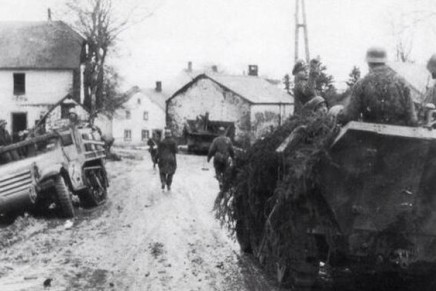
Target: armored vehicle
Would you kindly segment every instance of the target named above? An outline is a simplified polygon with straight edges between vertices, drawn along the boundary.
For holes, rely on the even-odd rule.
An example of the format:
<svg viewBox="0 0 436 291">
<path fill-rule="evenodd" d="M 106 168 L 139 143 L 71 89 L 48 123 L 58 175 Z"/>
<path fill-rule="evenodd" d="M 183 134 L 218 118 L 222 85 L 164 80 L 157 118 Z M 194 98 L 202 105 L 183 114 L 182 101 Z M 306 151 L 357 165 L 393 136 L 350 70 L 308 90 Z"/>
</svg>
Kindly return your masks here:
<svg viewBox="0 0 436 291">
<path fill-rule="evenodd" d="M 356 122 L 350 122 L 339 130 L 328 143 L 327 154 L 321 159 L 317 159 L 313 167 L 315 179 L 303 183 L 304 175 L 300 175 L 295 184 L 278 184 L 272 187 L 273 191 L 264 198 L 259 193 L 249 201 L 246 194 L 235 196 L 239 200 L 234 207 L 241 213 L 236 219 L 236 234 L 242 250 L 253 253 L 268 272 L 276 275 L 279 281 L 306 291 L 314 285 L 320 270 L 320 265 L 325 264 L 334 268 L 351 270 L 355 274 L 380 274 L 389 273 L 426 276 L 436 265 L 436 131 L 432 126 L 412 127 Z M 278 176 L 261 173 L 270 179 L 255 185 L 257 187 L 280 180 L 280 175 L 291 172 L 278 164 Z M 278 194 L 287 192 L 283 185 L 303 189 L 304 194 L 293 197 Z M 246 218 L 264 212 L 259 221 L 265 225 L 255 225 Z M 292 138 L 301 138 L 295 129 L 284 142 L 292 145 Z M 308 128 L 304 126 L 298 129 L 303 131 Z M 292 163 L 298 162 L 298 156 Z M 254 213 L 250 208 L 258 209 Z"/>
<path fill-rule="evenodd" d="M 28 209 L 44 209 L 55 203 L 60 210 L 61 215 L 65 217 L 73 217 L 75 213 L 72 201 L 72 195 L 78 195 L 83 206 L 88 207 L 97 206 L 106 200 L 108 181 L 104 163 L 105 152 L 104 145 L 97 131 L 89 127 L 68 126 L 6 146 L 0 147 L 0 213 L 4 216 Z"/>
<path fill-rule="evenodd" d="M 226 135 L 233 139 L 235 130 L 233 122 L 219 121 L 209 120 L 207 112 L 204 116 L 200 115 L 197 119 L 193 120 L 188 120 L 184 130 L 184 135 L 186 139 L 188 150 L 188 152 L 193 153 L 207 153 L 212 142 L 214 138 L 219 137 L 219 128 L 222 127 L 226 129 Z"/>
<path fill-rule="evenodd" d="M 330 151 L 331 162 L 325 164 L 321 171 L 320 194 L 329 210 L 329 219 L 335 227 L 336 240 L 347 248 L 341 248 L 341 253 L 350 259 L 364 263 L 371 268 L 377 267 L 377 270 L 402 270 L 422 272 L 425 265 L 436 263 L 436 201 L 435 197 L 436 181 L 436 131 L 430 128 L 397 126 L 356 122 L 351 122 L 342 129 L 332 145 Z M 325 235 L 322 231 L 317 233 Z"/>
</svg>

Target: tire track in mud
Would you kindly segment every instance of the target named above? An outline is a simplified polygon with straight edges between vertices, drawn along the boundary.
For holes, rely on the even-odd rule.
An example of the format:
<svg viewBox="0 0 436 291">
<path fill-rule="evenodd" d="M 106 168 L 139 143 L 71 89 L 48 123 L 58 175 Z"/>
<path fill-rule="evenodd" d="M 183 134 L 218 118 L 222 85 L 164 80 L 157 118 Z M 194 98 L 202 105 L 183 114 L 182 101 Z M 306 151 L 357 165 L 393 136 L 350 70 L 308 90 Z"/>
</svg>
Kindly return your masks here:
<svg viewBox="0 0 436 291">
<path fill-rule="evenodd" d="M 235 242 L 230 239 L 213 216 L 212 210 L 213 202 L 218 190 L 218 185 L 211 171 L 201 171 L 205 157 L 178 155 L 179 167 L 174 179 L 173 190 L 161 192 L 158 170 L 153 170 L 149 161 L 127 161 L 106 163 L 111 182 L 107 203 L 91 210 L 77 208 L 77 216 L 72 227 L 66 228 L 64 219 L 41 219 L 29 218 L 30 226 L 17 226 L 17 231 L 23 235 L 19 240 L 1 250 L 0 260 L 4 262 L 9 260 L 10 264 L 3 264 L 0 270 L 0 291 L 6 285 L 11 290 L 44 290 L 42 283 L 47 277 L 53 279 L 51 290 L 237 290 L 258 290 L 247 284 L 247 276 L 250 283 L 260 279 L 257 273 L 251 276 L 252 269 L 243 267 L 245 263 L 238 254 L 238 248 Z"/>
</svg>

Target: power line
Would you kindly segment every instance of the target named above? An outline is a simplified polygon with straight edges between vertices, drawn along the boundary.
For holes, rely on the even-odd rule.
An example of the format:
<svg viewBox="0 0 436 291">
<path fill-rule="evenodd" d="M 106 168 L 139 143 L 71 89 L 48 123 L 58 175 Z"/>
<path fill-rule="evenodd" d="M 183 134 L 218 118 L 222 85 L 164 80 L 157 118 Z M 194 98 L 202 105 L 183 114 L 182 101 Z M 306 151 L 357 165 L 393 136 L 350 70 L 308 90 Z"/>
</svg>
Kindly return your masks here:
<svg viewBox="0 0 436 291">
<path fill-rule="evenodd" d="M 305 0 L 295 0 L 296 2 L 295 17 L 295 50 L 294 63 L 296 63 L 299 58 L 299 36 L 300 28 L 303 29 L 304 39 L 305 50 L 306 62 L 308 63 L 310 59 L 309 51 L 308 36 L 308 35 L 305 6 Z M 300 24 L 300 4 L 301 2 L 302 21 Z"/>
</svg>

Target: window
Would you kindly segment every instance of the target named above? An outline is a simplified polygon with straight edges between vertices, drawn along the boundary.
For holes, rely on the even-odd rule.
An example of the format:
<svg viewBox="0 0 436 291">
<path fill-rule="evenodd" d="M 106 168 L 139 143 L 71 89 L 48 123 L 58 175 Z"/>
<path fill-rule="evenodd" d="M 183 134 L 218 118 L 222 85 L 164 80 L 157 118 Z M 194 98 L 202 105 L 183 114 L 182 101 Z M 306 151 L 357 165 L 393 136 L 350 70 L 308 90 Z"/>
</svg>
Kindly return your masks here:
<svg viewBox="0 0 436 291">
<path fill-rule="evenodd" d="M 131 119 L 131 112 L 127 110 L 126 111 L 126 119 Z"/>
<path fill-rule="evenodd" d="M 74 104 L 61 104 L 61 119 L 68 119 L 69 115 L 69 113 L 70 109 L 74 107 Z"/>
<path fill-rule="evenodd" d="M 124 141 L 131 141 L 131 130 L 124 130 Z"/>
<path fill-rule="evenodd" d="M 15 73 L 13 74 L 14 88 L 14 95 L 24 95 L 25 93 L 25 74 L 23 73 Z"/>
<path fill-rule="evenodd" d="M 138 104 L 141 104 L 141 99 L 138 98 L 137 101 Z"/>
<path fill-rule="evenodd" d="M 73 145 L 73 139 L 70 133 L 66 134 L 61 135 L 62 145 L 65 146 Z"/>
<path fill-rule="evenodd" d="M 142 130 L 141 135 L 142 141 L 144 141 L 149 139 L 149 130 Z"/>
<path fill-rule="evenodd" d="M 148 120 L 148 111 L 144 111 L 143 116 L 143 120 Z"/>
</svg>

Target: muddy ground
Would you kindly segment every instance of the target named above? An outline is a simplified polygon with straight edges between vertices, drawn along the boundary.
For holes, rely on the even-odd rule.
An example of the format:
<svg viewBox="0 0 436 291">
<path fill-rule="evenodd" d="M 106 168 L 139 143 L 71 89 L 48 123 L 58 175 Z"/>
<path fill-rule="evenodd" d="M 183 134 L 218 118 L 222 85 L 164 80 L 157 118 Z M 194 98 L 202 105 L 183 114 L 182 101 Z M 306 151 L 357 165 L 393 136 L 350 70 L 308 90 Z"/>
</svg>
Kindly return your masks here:
<svg viewBox="0 0 436 291">
<path fill-rule="evenodd" d="M 95 209 L 87 210 L 76 208 L 77 216 L 73 221 L 49 216 L 37 217 L 30 215 L 17 218 L 14 223 L 0 228 L 0 290 L 275 290 L 262 275 L 249 258 L 240 255 L 238 245 L 219 224 L 214 218 L 212 212 L 213 202 L 218 190 L 212 166 L 204 163 L 205 157 L 182 155 L 177 156 L 179 165 L 171 192 L 161 190 L 157 171 L 153 169 L 147 152 L 143 152 L 144 160 L 124 159 L 120 162 L 107 162 L 107 168 L 110 179 L 110 185 L 107 203 Z"/>
<path fill-rule="evenodd" d="M 59 219 L 51 213 L 38 217 L 27 215 L 19 217 L 11 224 L 0 226 L 0 290 L 189 290 L 229 290 L 254 291 L 281 290 L 272 279 L 265 276 L 251 257 L 241 254 L 237 244 L 213 216 L 212 208 L 218 189 L 212 165 L 205 163 L 205 156 L 178 155 L 178 168 L 171 191 L 161 191 L 158 171 L 153 169 L 147 151 L 133 155 L 144 160 L 124 159 L 120 162 L 106 162 L 111 184 L 107 203 L 94 209 L 76 208 L 77 215 L 74 220 Z M 421 280 L 400 277 L 393 275 L 357 277 L 345 270 L 330 272 L 322 268 L 314 290 L 436 290 Z"/>
</svg>

